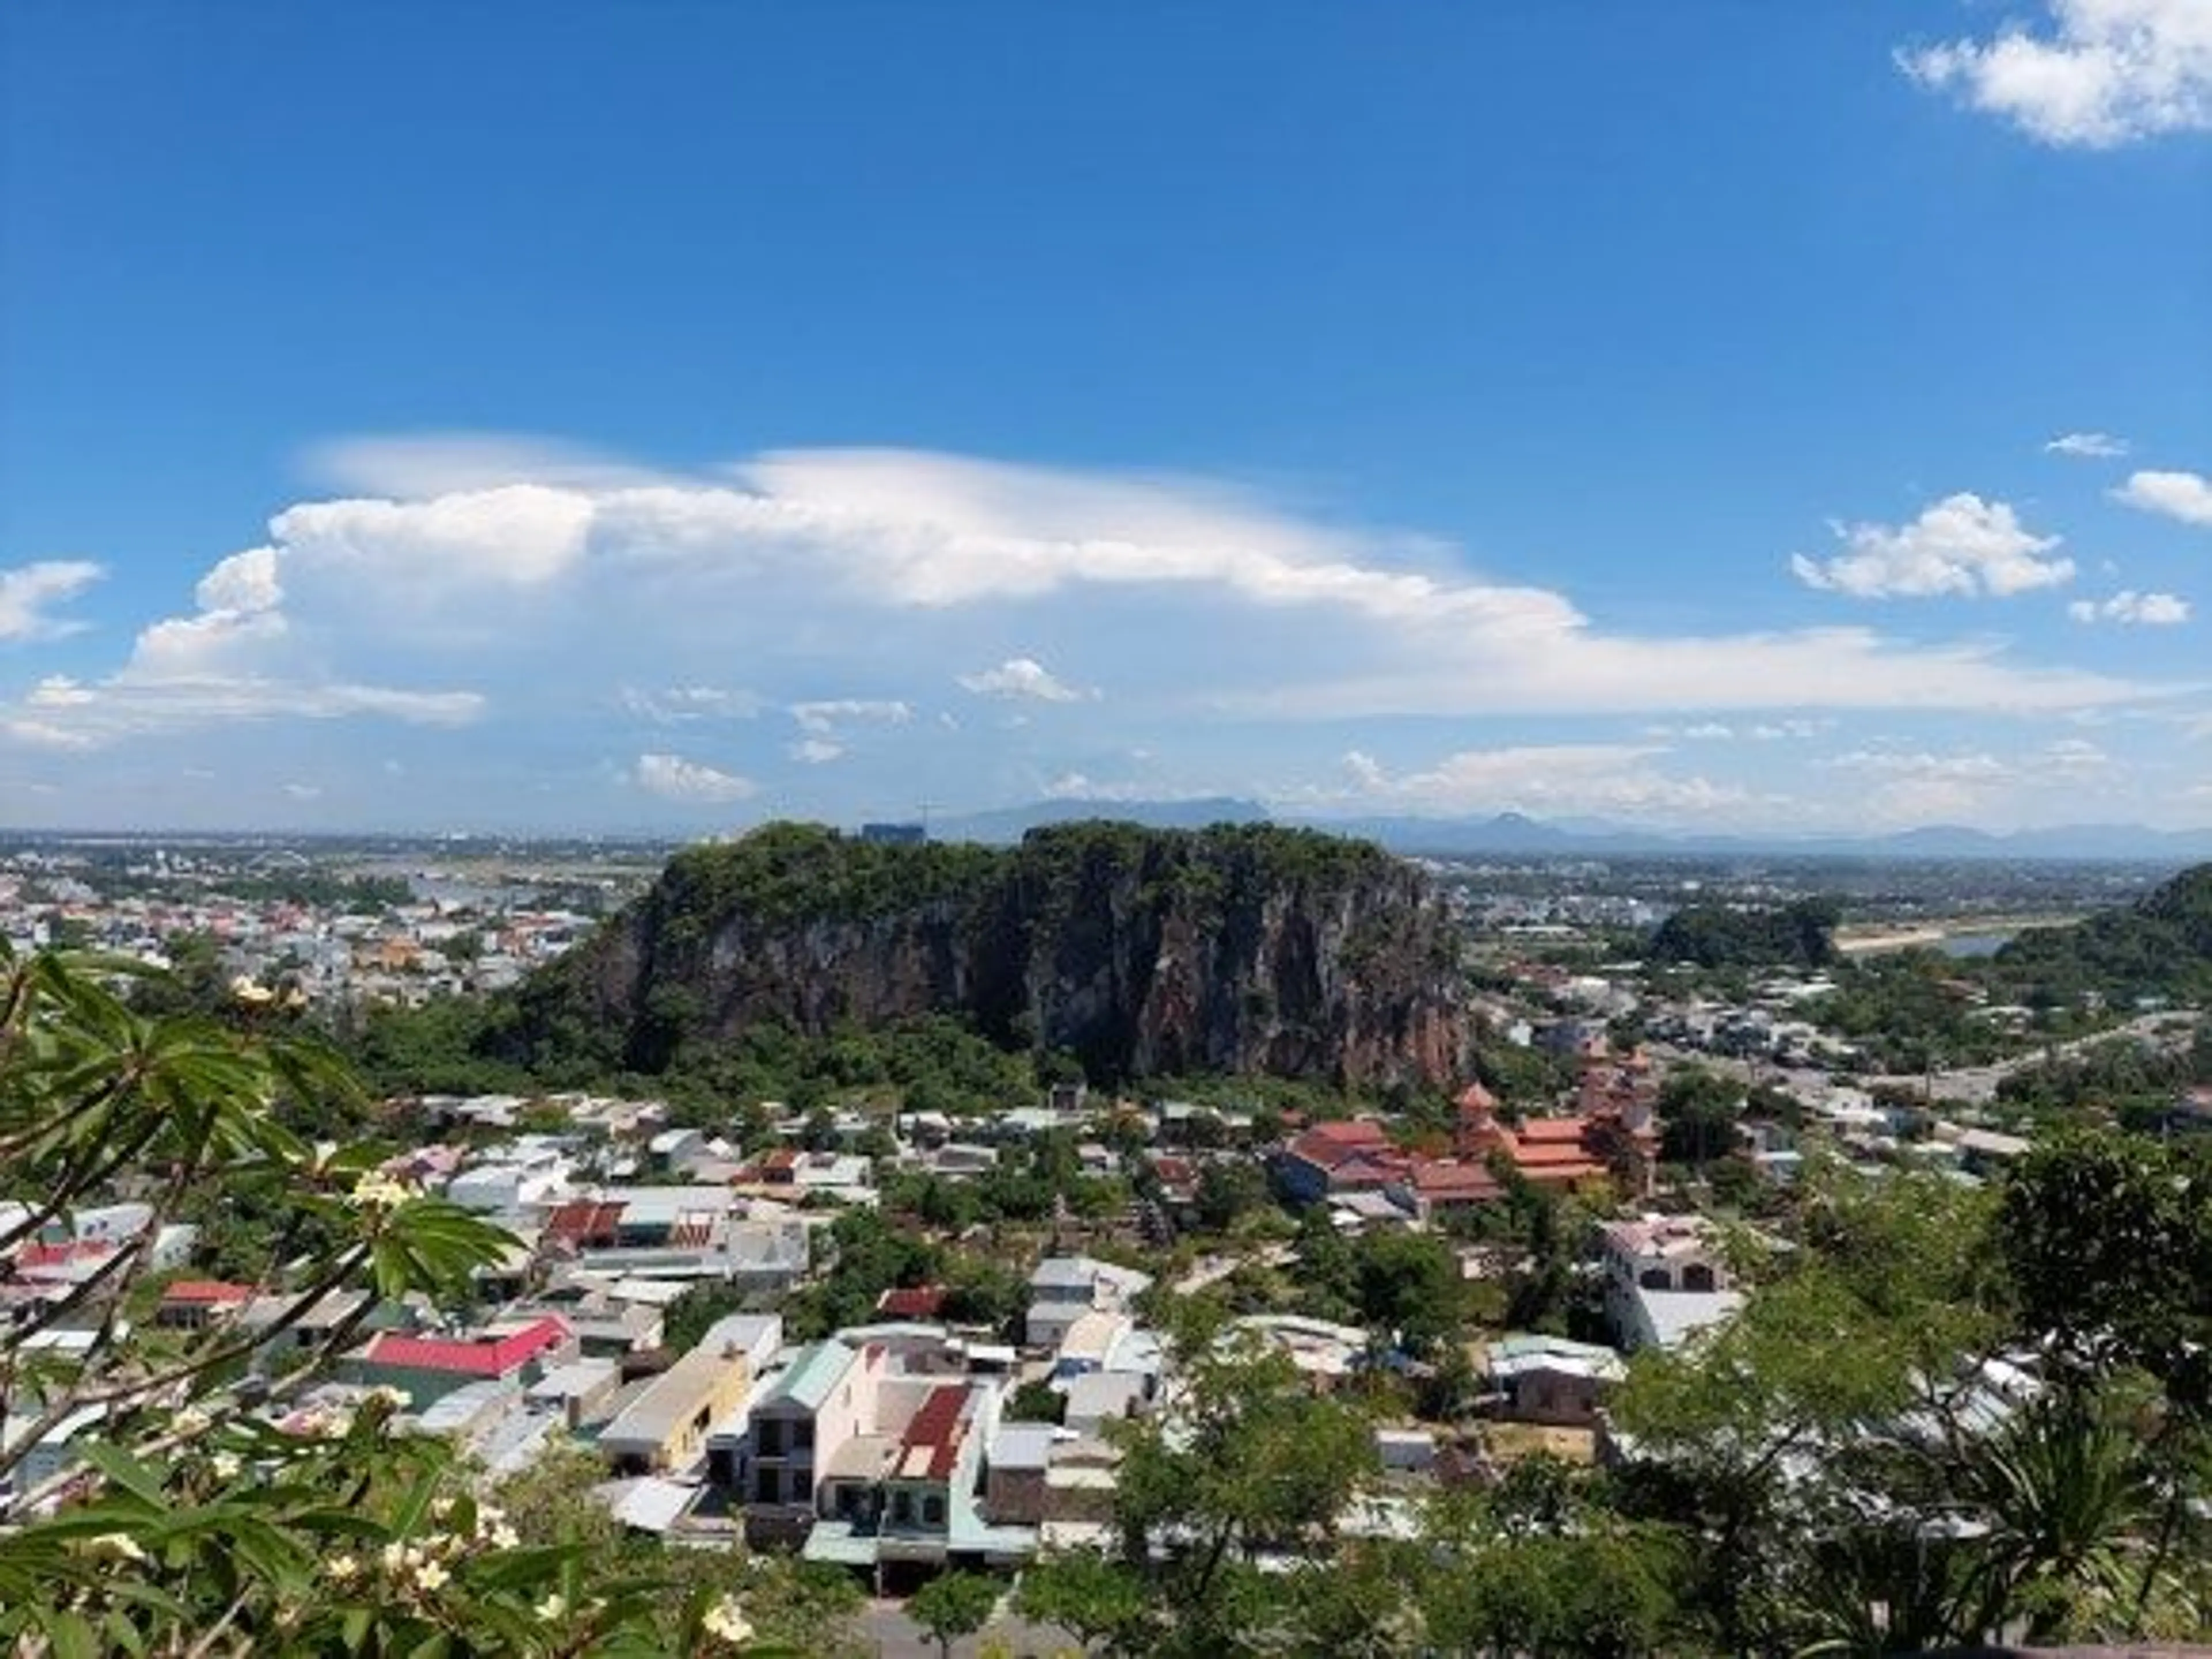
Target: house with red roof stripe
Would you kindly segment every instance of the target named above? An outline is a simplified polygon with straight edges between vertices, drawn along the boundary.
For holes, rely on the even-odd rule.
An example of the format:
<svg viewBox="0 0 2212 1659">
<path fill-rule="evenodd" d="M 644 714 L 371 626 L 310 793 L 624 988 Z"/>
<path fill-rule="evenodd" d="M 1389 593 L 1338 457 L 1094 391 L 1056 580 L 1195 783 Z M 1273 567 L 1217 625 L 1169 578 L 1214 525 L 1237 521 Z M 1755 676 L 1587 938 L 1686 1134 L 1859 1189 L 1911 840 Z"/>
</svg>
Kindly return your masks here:
<svg viewBox="0 0 2212 1659">
<path fill-rule="evenodd" d="M 580 1347 L 568 1325 L 556 1316 L 545 1316 L 525 1320 L 495 1321 L 473 1332 L 452 1336 L 382 1331 L 345 1356 L 337 1370 L 341 1380 L 365 1385 L 398 1388 L 408 1395 L 410 1410 L 418 1411 L 465 1384 L 489 1380 L 525 1387 L 539 1380 L 548 1370 L 579 1358 Z"/>
</svg>

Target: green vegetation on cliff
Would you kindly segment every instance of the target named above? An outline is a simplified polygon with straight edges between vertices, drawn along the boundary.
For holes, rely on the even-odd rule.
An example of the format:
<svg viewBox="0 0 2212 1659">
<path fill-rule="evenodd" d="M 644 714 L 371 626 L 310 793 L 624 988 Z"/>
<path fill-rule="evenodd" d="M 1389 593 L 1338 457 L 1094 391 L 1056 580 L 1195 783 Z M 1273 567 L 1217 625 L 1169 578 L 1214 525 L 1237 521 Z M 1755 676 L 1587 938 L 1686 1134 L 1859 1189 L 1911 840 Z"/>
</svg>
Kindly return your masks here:
<svg viewBox="0 0 2212 1659">
<path fill-rule="evenodd" d="M 1179 832 L 1097 821 L 1042 828 L 1014 848 L 866 843 L 817 826 L 779 824 L 679 854 L 652 890 L 579 950 L 529 982 L 488 1024 L 476 1052 L 550 1079 L 612 1073 L 654 1078 L 715 1073 L 738 1084 L 745 1051 L 779 1030 L 809 1042 L 846 1032 L 854 1039 L 948 1020 L 1006 1052 L 1068 1056 L 1071 1071 L 1099 1081 L 1210 1071 L 1384 1084 L 1449 1080 L 1462 1046 L 1451 986 L 1457 947 L 1449 919 L 1420 873 L 1370 844 L 1260 823 Z"/>
<path fill-rule="evenodd" d="M 1990 963 L 1993 978 L 2021 1000 L 2046 1006 L 2072 1002 L 2094 991 L 2113 1001 L 2146 997 L 2186 1000 L 2212 998 L 2212 863 L 2186 870 L 2130 907 L 2104 912 L 2070 927 L 2028 930 L 2004 946 Z"/>
<path fill-rule="evenodd" d="M 1674 913 L 1655 930 L 1649 945 L 1649 955 L 1656 963 L 1689 963 L 1707 969 L 1756 969 L 1825 966 L 1834 959 L 1832 934 L 1840 915 L 1833 901 L 1810 898 L 1784 906 L 1747 908 L 1717 904 L 1692 904 Z"/>
</svg>

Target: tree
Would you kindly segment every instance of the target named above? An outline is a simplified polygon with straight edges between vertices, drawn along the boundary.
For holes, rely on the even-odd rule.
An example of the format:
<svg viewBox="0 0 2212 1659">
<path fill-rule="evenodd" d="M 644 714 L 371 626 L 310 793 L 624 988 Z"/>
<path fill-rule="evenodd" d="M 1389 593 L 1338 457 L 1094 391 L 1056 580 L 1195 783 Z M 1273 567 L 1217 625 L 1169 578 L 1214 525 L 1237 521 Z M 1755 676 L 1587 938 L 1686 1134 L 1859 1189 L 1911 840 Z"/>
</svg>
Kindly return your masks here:
<svg viewBox="0 0 2212 1659">
<path fill-rule="evenodd" d="M 1067 1397 L 1041 1379 L 1032 1379 L 1019 1385 L 1008 1398 L 1003 1415 L 1009 1421 L 1059 1425 L 1064 1420 Z"/>
<path fill-rule="evenodd" d="M 1735 1126 L 1743 1105 L 1742 1088 L 1730 1079 L 1692 1066 L 1674 1072 L 1662 1083 L 1659 1107 L 1662 1126 L 1661 1156 L 1668 1161 L 1700 1167 L 1732 1152 L 1735 1146 Z"/>
<path fill-rule="evenodd" d="M 1122 1565 L 1141 1576 L 1152 1596 L 1141 1649 L 1147 1653 L 1203 1655 L 1236 1650 L 1251 1632 L 1273 1626 L 1284 1613 L 1258 1563 L 1273 1553 L 1318 1560 L 1332 1555 L 1341 1517 L 1377 1471 L 1371 1426 L 1355 1409 L 1311 1391 L 1283 1352 L 1188 1312 L 1171 1332 L 1179 1381 L 1159 1413 L 1122 1430 L 1123 1458 L 1115 1512 Z"/>
<path fill-rule="evenodd" d="M 1133 1644 L 1143 1629 L 1148 1598 L 1143 1580 L 1130 1568 L 1090 1552 L 1079 1550 L 1048 1556 L 1024 1571 L 1017 1593 L 1017 1605 L 1025 1619 L 1069 1631 L 1088 1652 L 1107 1655 L 1140 1652 Z"/>
<path fill-rule="evenodd" d="M 979 1632 L 988 1623 L 1001 1597 L 1002 1587 L 997 1580 L 973 1572 L 954 1571 L 940 1575 L 922 1587 L 907 1603 L 906 1612 L 938 1644 L 942 1659 L 950 1659 L 954 1642 Z"/>
<path fill-rule="evenodd" d="M 442 1653 L 448 1656 L 704 1651 L 748 1639 L 739 1601 L 705 1585 L 669 1590 L 652 1564 L 602 1559 L 584 1537 L 561 1532 L 536 1547 L 443 1442 L 400 1431 L 389 1394 L 309 1407 L 307 1394 L 377 1307 L 415 1298 L 452 1307 L 470 1297 L 471 1273 L 503 1257 L 510 1236 L 386 1174 L 380 1146 L 311 1142 L 285 1126 L 290 1115 L 328 1116 L 355 1087 L 330 1056 L 249 1004 L 218 1018 L 136 1009 L 108 988 L 125 964 L 13 955 L 0 940 L 0 1164 L 21 1205 L 0 1222 L 0 1249 L 9 1250 L 88 1208 L 131 1194 L 145 1219 L 61 1299 L 37 1304 L 0 1335 L 1 1473 L 10 1477 L 0 1572 L 0 1645 L 33 1654 Z M 238 1243 L 240 1270 L 268 1315 L 255 1328 L 146 1334 L 125 1313 L 153 1296 L 155 1244 L 197 1191 L 253 1193 L 266 1212 L 258 1260 Z M 354 1311 L 320 1338 L 278 1358 L 270 1346 L 331 1297 L 359 1296 Z M 29 1455 L 65 1426 L 77 1462 L 51 1479 L 24 1481 Z M 41 1339 L 68 1322 L 90 1340 L 58 1349 Z M 189 1005 L 165 994 L 149 1007 Z"/>
<path fill-rule="evenodd" d="M 1227 1233 L 1240 1217 L 1268 1203 L 1267 1180 L 1257 1164 L 1246 1158 L 1210 1161 L 1200 1170 L 1196 1191 L 1195 1211 L 1200 1227 L 1212 1233 Z"/>
</svg>

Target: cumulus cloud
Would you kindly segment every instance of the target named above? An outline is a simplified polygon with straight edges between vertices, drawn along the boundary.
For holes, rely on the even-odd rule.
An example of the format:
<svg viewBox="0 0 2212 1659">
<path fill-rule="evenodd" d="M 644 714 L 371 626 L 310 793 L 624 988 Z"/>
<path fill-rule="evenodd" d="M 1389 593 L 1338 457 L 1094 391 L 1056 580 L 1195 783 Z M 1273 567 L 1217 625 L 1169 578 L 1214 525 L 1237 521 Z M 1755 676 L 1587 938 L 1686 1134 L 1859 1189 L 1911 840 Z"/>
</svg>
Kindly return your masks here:
<svg viewBox="0 0 2212 1659">
<path fill-rule="evenodd" d="M 748 798 L 757 792 L 757 786 L 749 779 L 670 753 L 649 752 L 638 756 L 631 776 L 637 787 L 664 799 L 689 805 L 726 804 Z"/>
<path fill-rule="evenodd" d="M 981 696 L 1058 702 L 1079 702 L 1084 694 L 1057 678 L 1037 660 L 1026 657 L 1009 658 L 994 668 L 957 677 L 958 684 L 968 691 Z"/>
<path fill-rule="evenodd" d="M 824 738 L 812 737 L 799 740 L 789 745 L 787 751 L 791 757 L 805 764 L 814 765 L 826 764 L 840 758 L 847 752 L 843 744 Z"/>
<path fill-rule="evenodd" d="M 757 696 L 724 689 L 733 661 L 763 687 L 848 671 L 879 684 L 959 683 L 1018 706 L 1091 695 L 1020 647 L 1026 640 L 1141 625 L 1147 648 L 1174 653 L 1180 672 L 1155 690 L 1185 720 L 1691 711 L 1717 722 L 1735 711 L 1858 708 L 2072 709 L 2131 700 L 2153 689 L 2102 674 L 2014 659 L 1990 641 L 1906 645 L 1862 627 L 1675 636 L 1633 634 L 1583 615 L 1565 593 L 1475 574 L 1449 549 L 1408 536 L 1297 519 L 1238 491 L 1184 478 L 1076 472 L 897 451 L 784 452 L 684 478 L 609 465 L 543 466 L 513 479 L 477 451 L 441 472 L 436 453 L 418 449 L 383 465 L 386 483 L 431 491 L 302 503 L 276 515 L 265 537 L 206 570 L 191 609 L 143 628 L 128 661 L 83 680 L 87 701 L 64 708 L 0 699 L 0 720 L 91 740 L 228 720 L 355 713 L 451 724 L 495 707 L 520 720 L 612 709 L 665 726 L 757 712 Z M 1818 580 L 1868 587 L 1851 559 L 1875 557 L 1886 586 L 1900 544 L 1923 551 L 1934 572 L 1897 580 L 2004 592 L 2055 580 L 2050 541 L 2020 530 L 2007 507 L 1957 496 L 1900 531 L 1866 528 Z M 876 696 L 784 704 L 805 738 L 851 748 L 861 731 L 914 718 L 910 702 Z"/>
<path fill-rule="evenodd" d="M 2212 526 L 2212 480 L 2193 472 L 2175 471 L 2139 471 L 2131 475 L 2124 485 L 2112 492 L 2115 499 L 2132 507 L 2198 526 Z"/>
<path fill-rule="evenodd" d="M 2002 118 L 2041 142 L 2058 146 L 2109 148 L 2163 134 L 2212 130 L 2212 9 L 2201 0 L 2044 0 L 2048 21 L 2041 30 L 2011 22 L 1989 40 L 1961 40 L 1899 52 L 1899 66 L 1918 84 L 1958 96 L 1969 106 Z"/>
<path fill-rule="evenodd" d="M 0 570 L 0 643 L 50 638 L 76 630 L 81 625 L 52 616 L 52 609 L 75 598 L 103 577 L 102 567 L 88 561 L 49 560 Z"/>
<path fill-rule="evenodd" d="M 2069 581 L 2076 572 L 2071 559 L 2043 557 L 2059 545 L 2060 538 L 2035 536 L 2023 528 L 2011 506 L 1962 492 L 1932 504 L 1911 522 L 1899 526 L 1865 523 L 1835 526 L 1846 550 L 1824 561 L 1793 555 L 1790 568 L 1808 586 L 1861 598 L 1976 596 L 2007 597 Z"/>
<path fill-rule="evenodd" d="M 2102 432 L 2075 432 L 2055 437 L 2043 445 L 2045 452 L 2081 459 L 2113 459 L 2126 456 L 2130 447 L 2125 440 Z"/>
<path fill-rule="evenodd" d="M 2081 600 L 2069 603 L 2067 614 L 2075 621 L 2086 623 L 2108 622 L 2128 625 L 2176 625 L 2186 623 L 2192 615 L 2189 600 L 2170 593 L 2123 590 L 2103 600 Z"/>
</svg>

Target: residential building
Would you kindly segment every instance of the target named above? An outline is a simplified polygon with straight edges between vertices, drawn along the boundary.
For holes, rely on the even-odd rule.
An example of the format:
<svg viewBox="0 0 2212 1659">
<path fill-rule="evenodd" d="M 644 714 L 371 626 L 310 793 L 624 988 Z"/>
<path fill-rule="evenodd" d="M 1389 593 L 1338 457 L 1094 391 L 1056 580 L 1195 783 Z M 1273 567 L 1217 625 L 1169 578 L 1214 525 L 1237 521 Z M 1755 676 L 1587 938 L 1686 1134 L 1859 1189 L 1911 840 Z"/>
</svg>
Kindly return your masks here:
<svg viewBox="0 0 2212 1659">
<path fill-rule="evenodd" d="M 1726 1321 L 1741 1306 L 1741 1297 L 1732 1288 L 1711 1226 L 1700 1217 L 1653 1217 L 1610 1223 L 1601 1231 L 1603 1268 L 1607 1313 L 1622 1347 L 1632 1351 L 1643 1346 L 1676 1347 L 1701 1330 Z"/>
<path fill-rule="evenodd" d="M 410 1411 L 419 1412 L 446 1394 L 472 1382 L 492 1380 L 526 1386 L 539 1380 L 547 1370 L 580 1357 L 573 1334 L 561 1319 L 548 1316 L 532 1319 L 496 1321 L 464 1336 L 444 1336 L 385 1332 L 374 1335 L 341 1360 L 337 1374 L 341 1381 L 365 1385 L 394 1387 L 407 1394 Z"/>
<path fill-rule="evenodd" d="M 1030 1346 L 1058 1349 L 1072 1326 L 1087 1312 L 1121 1312 L 1153 1283 L 1150 1275 L 1086 1257 L 1046 1257 L 1033 1271 L 1030 1279 L 1030 1304 L 1024 1320 L 1024 1340 Z"/>
</svg>

